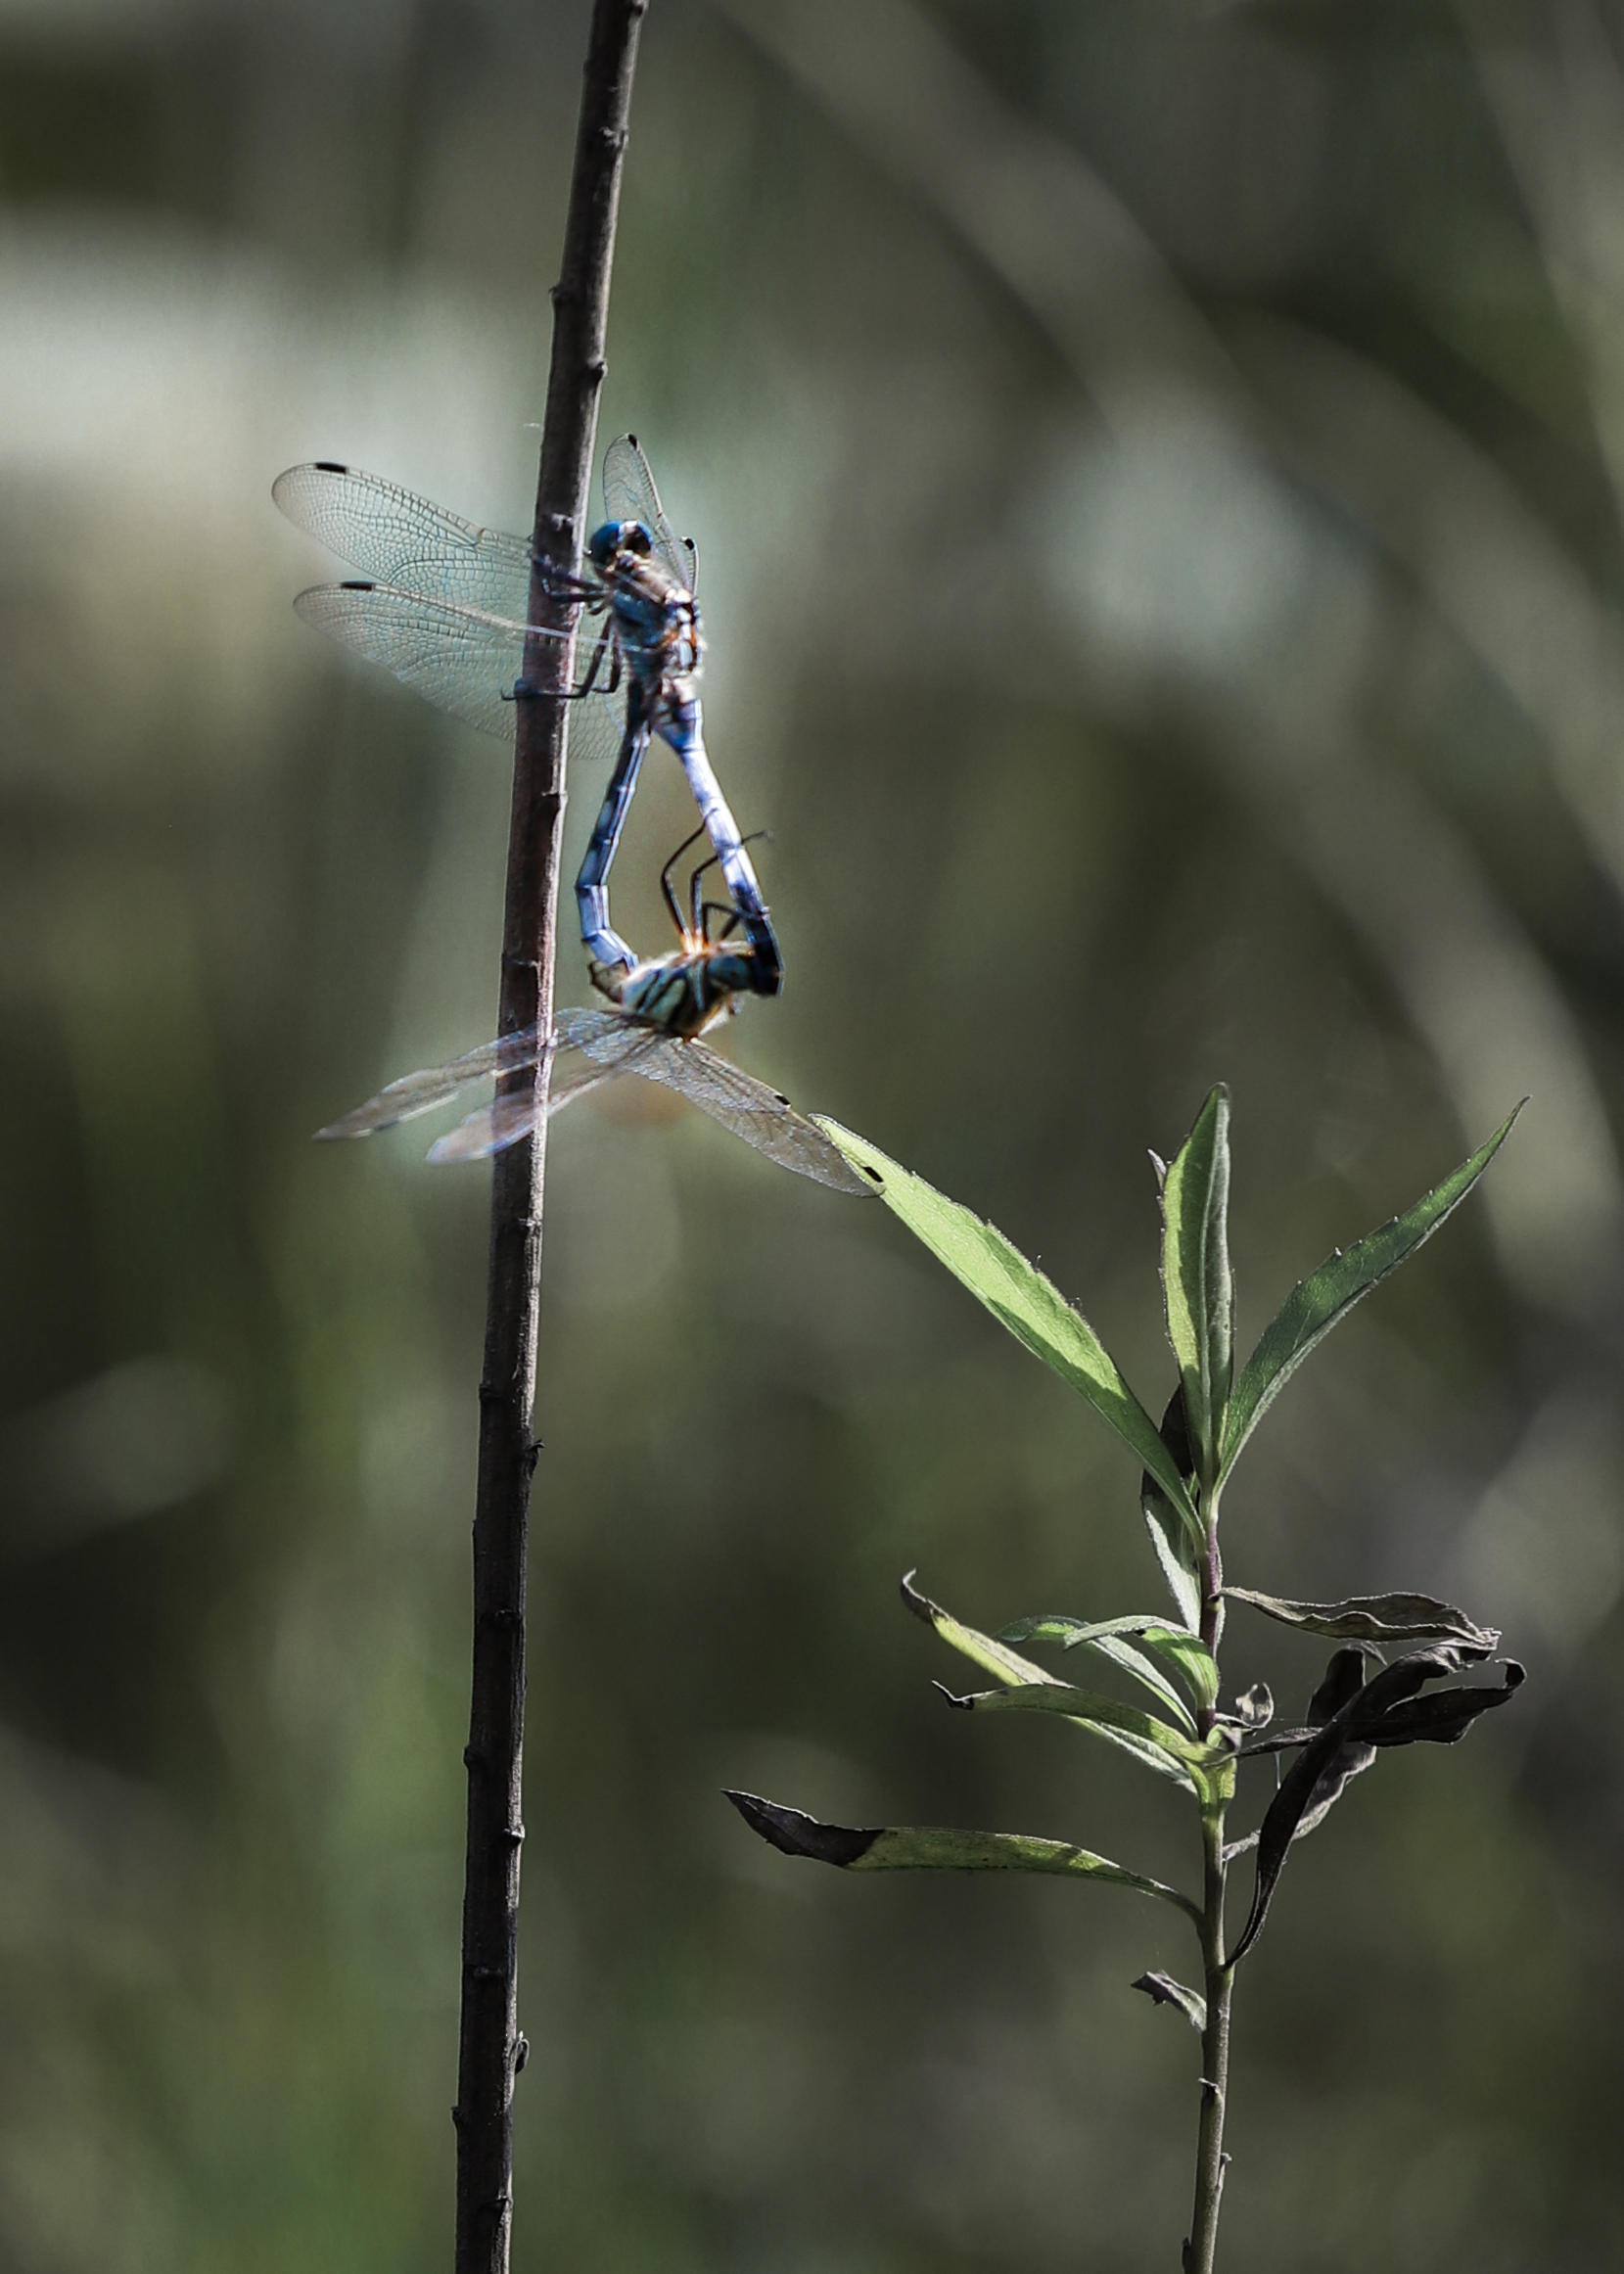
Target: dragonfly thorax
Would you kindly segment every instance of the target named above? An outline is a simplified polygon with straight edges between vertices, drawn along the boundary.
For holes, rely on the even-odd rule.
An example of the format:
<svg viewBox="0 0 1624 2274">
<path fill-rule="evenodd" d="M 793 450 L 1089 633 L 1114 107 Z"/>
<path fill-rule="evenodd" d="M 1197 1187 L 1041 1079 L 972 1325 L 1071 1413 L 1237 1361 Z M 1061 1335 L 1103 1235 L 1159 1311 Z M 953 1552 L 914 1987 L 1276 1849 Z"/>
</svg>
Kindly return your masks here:
<svg viewBox="0 0 1624 2274">
<path fill-rule="evenodd" d="M 665 1034 L 692 1038 L 736 1009 L 739 996 L 758 990 L 754 950 L 724 942 L 704 944 L 688 939 L 682 949 L 624 972 L 599 965 L 591 968 L 592 983 L 628 1016 Z"/>
</svg>

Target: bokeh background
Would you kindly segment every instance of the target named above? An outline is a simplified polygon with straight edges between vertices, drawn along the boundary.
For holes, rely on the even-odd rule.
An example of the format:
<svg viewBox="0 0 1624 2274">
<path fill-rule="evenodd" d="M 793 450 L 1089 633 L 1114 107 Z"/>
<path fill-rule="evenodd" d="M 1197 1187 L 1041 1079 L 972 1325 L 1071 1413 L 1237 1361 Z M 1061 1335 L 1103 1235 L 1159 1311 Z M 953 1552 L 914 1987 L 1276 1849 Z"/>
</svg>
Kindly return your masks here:
<svg viewBox="0 0 1624 2274">
<path fill-rule="evenodd" d="M 1251 2274 L 1624 2263 L 1617 2145 L 1624 1961 L 1624 11 L 1592 0 L 658 0 L 645 26 L 600 437 L 645 439 L 675 520 L 699 537 L 712 746 L 781 921 L 790 984 L 744 1017 L 736 1055 L 993 1217 L 1085 1305 L 1152 1408 L 1171 1376 L 1159 1323 L 1151 1146 L 1166 1154 L 1227 1078 L 1236 1100 L 1234 1249 L 1247 1343 L 1296 1276 L 1433 1182 L 1533 1093 L 1480 1197 L 1338 1334 L 1275 1411 L 1227 1502 L 1230 1576 L 1302 1596 L 1430 1586 L 1506 1628 L 1532 1678 L 1459 1750 L 1380 1763 L 1296 1859 L 1241 1980 L 1225 2261 Z M 417 2274 L 448 2264 L 467 1645 L 467 1564 L 487 1180 L 429 1169 L 421 1124 L 349 1151 L 307 1134 L 383 1080 L 489 1032 L 502 879 L 504 754 L 327 646 L 291 614 L 299 586 L 335 573 L 272 510 L 284 465 L 340 456 L 502 527 L 527 528 L 584 1 L 7 0 L 0 12 L 0 2263 L 19 2274 Z M 966 1822 L 1075 1837 L 1164 1875 L 1195 1869 L 1182 1806 L 1065 1728 L 956 1718 L 928 1687 L 964 1670 L 902 1612 L 899 1573 L 996 1627 L 1028 1610 L 1099 1616 L 1161 1601 L 1134 1474 L 1102 1427 L 996 1327 L 884 1213 L 781 1176 L 680 1108 L 613 1091 L 558 1123 L 549 1163 L 518 2103 L 517 2266 L 577 2274 L 1007 2274 L 1172 2267 L 1185 2228 L 1198 2058 L 1194 2038 L 1129 1988 L 1151 1966 L 1189 1971 L 1173 1914 L 1110 1888 L 930 1879 L 857 1880 L 756 1844 L 719 1795 L 739 1784 L 846 1822 Z M 690 822 L 674 767 L 657 758 L 619 870 L 616 912 L 662 944 L 655 876 Z M 1227 1670 L 1295 1715 L 1323 1652 L 1243 1614 L 1231 1618 Z M 571 860 L 600 793 L 575 784 Z"/>
</svg>

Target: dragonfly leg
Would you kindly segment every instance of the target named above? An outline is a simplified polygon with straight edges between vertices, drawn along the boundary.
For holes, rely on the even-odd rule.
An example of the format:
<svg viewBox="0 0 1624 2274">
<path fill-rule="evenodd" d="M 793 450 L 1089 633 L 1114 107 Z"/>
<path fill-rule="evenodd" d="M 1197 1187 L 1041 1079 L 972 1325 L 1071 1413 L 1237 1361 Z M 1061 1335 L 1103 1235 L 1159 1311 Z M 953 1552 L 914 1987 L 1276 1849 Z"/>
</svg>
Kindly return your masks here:
<svg viewBox="0 0 1624 2274">
<path fill-rule="evenodd" d="M 610 923 L 608 878 L 650 737 L 634 686 L 627 712 L 626 731 L 576 882 L 581 938 L 589 953 L 605 964 L 634 967 L 638 958 Z"/>
<path fill-rule="evenodd" d="M 740 911 L 729 904 L 706 902 L 695 911 L 695 929 L 707 946 L 714 945 L 731 937 L 743 920 Z M 713 915 L 723 919 L 713 941 L 709 931 L 709 920 Z"/>
<path fill-rule="evenodd" d="M 782 986 L 782 958 L 752 864 L 710 763 L 704 744 L 700 701 L 691 694 L 666 704 L 659 721 L 662 736 L 670 743 L 682 766 L 754 953 L 755 993 L 775 996 Z"/>
<path fill-rule="evenodd" d="M 689 936 L 671 880 L 673 870 L 681 858 L 706 832 L 703 824 L 679 844 L 663 867 L 661 873 L 661 890 L 675 928 L 685 942 Z M 690 898 L 694 904 L 693 931 L 697 932 L 700 926 L 697 908 L 697 881 L 707 863 L 694 872 L 690 887 Z"/>
<path fill-rule="evenodd" d="M 720 937 L 728 936 L 741 919 L 741 912 L 731 904 L 702 902 L 701 881 L 711 868 L 719 865 L 719 856 L 714 852 L 692 871 L 689 882 L 690 919 L 684 935 L 707 939 L 706 919 L 709 914 L 724 915 L 731 919 Z M 670 868 L 686 849 L 707 832 L 703 826 L 689 837 L 672 858 L 662 878 L 669 906 L 680 932 L 685 931 L 673 898 L 667 882 Z M 755 831 L 740 841 L 745 845 L 770 835 L 769 831 Z"/>
</svg>

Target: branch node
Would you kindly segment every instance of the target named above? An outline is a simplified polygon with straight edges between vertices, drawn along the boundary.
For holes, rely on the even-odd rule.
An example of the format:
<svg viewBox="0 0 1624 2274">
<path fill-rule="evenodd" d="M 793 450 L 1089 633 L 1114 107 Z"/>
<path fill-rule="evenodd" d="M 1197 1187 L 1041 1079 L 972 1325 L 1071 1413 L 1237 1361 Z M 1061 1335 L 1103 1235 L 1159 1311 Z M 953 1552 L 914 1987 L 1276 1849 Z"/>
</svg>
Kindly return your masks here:
<svg viewBox="0 0 1624 2274">
<path fill-rule="evenodd" d="M 504 1827 L 499 1835 L 503 1841 L 513 1847 L 519 1847 L 524 1843 L 526 1836 L 524 1827 Z"/>
<path fill-rule="evenodd" d="M 515 2076 L 524 2069 L 530 2057 L 530 2044 L 527 2036 L 521 2031 L 515 2041 L 513 2065 Z"/>
</svg>

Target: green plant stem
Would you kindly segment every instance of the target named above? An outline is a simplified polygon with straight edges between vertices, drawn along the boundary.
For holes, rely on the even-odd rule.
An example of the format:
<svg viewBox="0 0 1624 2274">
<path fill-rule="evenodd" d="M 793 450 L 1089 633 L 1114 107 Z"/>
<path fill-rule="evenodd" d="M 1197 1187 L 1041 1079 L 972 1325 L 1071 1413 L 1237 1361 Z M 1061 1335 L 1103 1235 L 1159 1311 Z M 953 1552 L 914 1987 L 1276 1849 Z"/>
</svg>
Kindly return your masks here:
<svg viewBox="0 0 1624 2274">
<path fill-rule="evenodd" d="M 1232 1970 L 1226 1961 L 1224 1913 L 1227 1870 L 1224 1853 L 1226 1803 L 1210 1799 L 1201 1807 L 1204 1876 L 1201 1940 L 1207 2019 L 1202 2039 L 1201 2100 L 1191 2229 L 1183 2251 L 1183 2274 L 1213 2274 L 1219 2214 L 1226 2163 L 1223 2142 L 1227 2105 Z M 1217 1533 L 1218 1492 L 1209 1489 L 1201 1499 L 1207 1541 L 1202 1579 L 1201 1638 L 1216 1658 L 1223 1632 L 1223 1572 Z M 1197 1718 L 1202 1737 L 1211 1735 L 1215 1715 L 1209 1709 Z"/>
<path fill-rule="evenodd" d="M 1215 2261 L 1218 2222 L 1226 2163 L 1223 2142 L 1227 2104 L 1232 1970 L 1225 1963 L 1224 1901 L 1227 1868 L 1223 1859 L 1224 1812 L 1219 1809 L 1203 1812 L 1204 1912 L 1201 1941 L 1204 1964 L 1207 2021 L 1202 2040 L 1201 2101 L 1191 2230 L 1183 2251 L 1183 2274 L 1212 2274 Z"/>
</svg>

